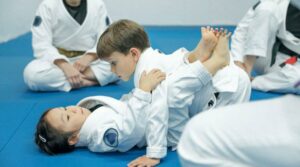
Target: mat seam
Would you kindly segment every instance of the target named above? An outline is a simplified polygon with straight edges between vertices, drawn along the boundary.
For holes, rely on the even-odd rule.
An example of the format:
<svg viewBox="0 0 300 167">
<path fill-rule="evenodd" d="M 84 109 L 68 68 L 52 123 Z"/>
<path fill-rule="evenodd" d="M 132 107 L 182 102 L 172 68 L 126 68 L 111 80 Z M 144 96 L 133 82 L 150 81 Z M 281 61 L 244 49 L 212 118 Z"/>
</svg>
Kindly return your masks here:
<svg viewBox="0 0 300 167">
<path fill-rule="evenodd" d="M 28 112 L 28 113 L 25 117 L 21 122 L 18 127 L 17 127 L 9 138 L 8 140 L 3 146 L 0 150 L 0 154 L 1 153 L 10 141 L 15 135 L 16 133 L 23 124 L 24 122 L 33 111 L 32 109 L 37 105 L 37 102 L 35 102 L 31 108 L 30 107 L 31 112 Z"/>
</svg>

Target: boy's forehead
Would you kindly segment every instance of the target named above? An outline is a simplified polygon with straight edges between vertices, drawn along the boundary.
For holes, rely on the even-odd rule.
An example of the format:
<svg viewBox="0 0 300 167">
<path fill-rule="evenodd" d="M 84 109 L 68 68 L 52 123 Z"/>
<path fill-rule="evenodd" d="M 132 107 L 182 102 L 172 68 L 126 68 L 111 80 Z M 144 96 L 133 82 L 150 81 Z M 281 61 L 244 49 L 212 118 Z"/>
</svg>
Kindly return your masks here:
<svg viewBox="0 0 300 167">
<path fill-rule="evenodd" d="M 106 60 L 111 61 L 119 58 L 123 55 L 119 52 L 115 52 L 111 53 L 106 59 L 105 57 Z"/>
</svg>

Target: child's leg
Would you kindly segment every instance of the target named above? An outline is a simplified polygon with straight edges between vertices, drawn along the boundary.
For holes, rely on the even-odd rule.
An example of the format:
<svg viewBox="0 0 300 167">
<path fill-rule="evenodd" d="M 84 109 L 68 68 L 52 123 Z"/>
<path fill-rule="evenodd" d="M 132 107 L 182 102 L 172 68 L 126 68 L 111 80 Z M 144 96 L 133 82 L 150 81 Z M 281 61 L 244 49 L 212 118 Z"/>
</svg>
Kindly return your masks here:
<svg viewBox="0 0 300 167">
<path fill-rule="evenodd" d="M 215 33 L 214 29 L 209 27 L 206 28 L 202 27 L 201 30 L 202 37 L 196 48 L 192 51 L 188 57 L 189 62 L 192 63 L 198 60 L 199 60 L 202 62 L 206 61 L 211 55 L 213 51 L 213 50 L 217 44 L 218 40 L 218 36 Z"/>
<path fill-rule="evenodd" d="M 230 35 L 225 31 L 218 32 L 220 36 L 218 42 L 218 43 L 212 55 L 213 56 L 203 63 L 195 61 L 195 62 L 184 65 L 176 70 L 176 72 L 172 75 L 168 76 L 168 103 L 170 108 L 181 108 L 187 105 L 191 104 L 194 98 L 193 96 L 198 92 L 208 92 L 203 94 L 209 100 L 213 92 L 212 79 L 212 75 L 221 68 L 222 68 L 229 63 L 229 58 L 228 39 Z M 207 104 L 205 100 L 203 105 Z"/>
</svg>

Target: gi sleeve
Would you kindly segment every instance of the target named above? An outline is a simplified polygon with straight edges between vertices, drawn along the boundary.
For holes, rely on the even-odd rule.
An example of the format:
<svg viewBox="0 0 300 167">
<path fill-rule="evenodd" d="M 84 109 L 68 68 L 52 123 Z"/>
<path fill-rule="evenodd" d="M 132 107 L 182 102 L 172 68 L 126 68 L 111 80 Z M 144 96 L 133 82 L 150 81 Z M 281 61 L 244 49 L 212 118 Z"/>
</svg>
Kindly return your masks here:
<svg viewBox="0 0 300 167">
<path fill-rule="evenodd" d="M 122 97 L 122 101 L 126 103 L 126 108 L 125 110 L 121 112 L 122 117 L 122 121 L 118 123 L 118 127 L 121 133 L 120 134 L 121 139 L 122 137 L 120 144 L 118 148 L 119 151 L 124 152 L 128 150 L 134 146 L 139 142 L 141 141 L 144 136 L 145 132 L 146 112 L 147 108 L 150 104 L 151 100 L 151 94 L 149 93 L 136 88 L 129 95 L 125 96 Z"/>
<path fill-rule="evenodd" d="M 62 55 L 58 52 L 57 48 L 52 45 L 52 40 L 53 35 L 52 31 L 55 20 L 53 19 L 57 17 L 56 15 L 55 17 L 55 12 L 51 11 L 53 10 L 46 6 L 46 3 L 42 3 L 37 10 L 33 25 L 32 25 L 31 29 L 32 33 L 32 44 L 34 53 L 34 57 L 43 59 L 52 63 L 57 59 L 63 59 L 67 61 L 68 62 L 69 61 L 67 57 L 63 55 Z"/>
<path fill-rule="evenodd" d="M 91 134 L 91 139 L 88 144 L 88 147 L 90 151 L 95 152 L 111 152 L 116 151 L 119 143 L 119 131 L 117 128 L 116 124 L 112 123 L 108 124 L 103 127 L 100 127 L 95 131 Z"/>
<path fill-rule="evenodd" d="M 148 118 L 147 122 L 146 131 L 146 135 L 145 133 L 147 143 L 146 156 L 152 158 L 162 158 L 166 156 L 167 150 L 167 140 L 168 118 L 169 114 L 167 102 L 167 92 L 166 83 L 168 81 L 163 81 L 156 89 L 152 91 L 152 102 L 149 107 L 146 114 Z"/>
</svg>

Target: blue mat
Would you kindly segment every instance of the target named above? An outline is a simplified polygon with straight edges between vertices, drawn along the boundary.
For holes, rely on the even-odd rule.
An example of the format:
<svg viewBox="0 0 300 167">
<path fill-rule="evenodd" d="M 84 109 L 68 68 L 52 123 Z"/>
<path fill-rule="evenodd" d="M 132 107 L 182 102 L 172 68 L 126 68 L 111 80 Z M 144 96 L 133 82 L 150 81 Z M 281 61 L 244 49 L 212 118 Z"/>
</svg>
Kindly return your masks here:
<svg viewBox="0 0 300 167">
<path fill-rule="evenodd" d="M 120 98 L 122 94 L 129 92 L 133 87 L 132 81 L 128 82 L 121 82 L 103 87 L 90 87 L 72 91 L 68 93 L 60 92 L 35 92 L 29 91 L 23 81 L 23 70 L 27 63 L 32 59 L 31 34 L 29 33 L 7 43 L 0 44 L 0 76 L 2 77 L 0 81 L 0 167 L 37 166 L 74 166 L 87 166 L 91 167 L 96 166 L 124 166 L 133 159 L 145 153 L 145 149 L 134 149 L 125 153 L 108 153 L 102 154 L 89 152 L 87 149 L 79 149 L 69 154 L 65 154 L 56 156 L 49 156 L 40 152 L 33 142 L 33 137 L 36 124 L 40 116 L 46 108 L 69 105 L 74 104 L 84 97 L 95 95 L 105 95 Z M 159 49 L 165 53 L 170 53 L 181 47 L 185 47 L 190 50 L 194 48 L 200 39 L 199 27 L 145 27 L 148 33 L 153 47 Z M 176 152 L 169 151 L 167 156 L 163 161 L 160 166 L 176 167 L 180 166 Z M 251 100 L 258 100 L 277 97 L 283 95 L 274 93 L 266 93 L 254 90 L 251 96 Z M 235 27 L 225 27 L 232 31 Z"/>
</svg>

